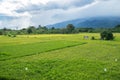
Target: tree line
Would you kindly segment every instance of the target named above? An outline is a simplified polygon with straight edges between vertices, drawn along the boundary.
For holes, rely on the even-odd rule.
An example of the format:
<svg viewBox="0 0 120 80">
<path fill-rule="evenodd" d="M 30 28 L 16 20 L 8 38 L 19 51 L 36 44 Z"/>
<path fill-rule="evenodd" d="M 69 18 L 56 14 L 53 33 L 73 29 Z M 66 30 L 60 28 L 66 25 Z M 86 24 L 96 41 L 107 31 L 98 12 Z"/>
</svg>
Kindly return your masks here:
<svg viewBox="0 0 120 80">
<path fill-rule="evenodd" d="M 43 26 L 39 25 L 38 27 L 32 26 L 27 27 L 29 28 L 25 28 L 18 30 L 7 29 L 7 28 L 0 29 L 0 35 L 4 35 L 13 36 L 14 37 L 16 35 L 33 34 L 69 34 L 73 33 L 71 34 L 83 32 L 94 33 L 99 33 L 104 31 L 119 32 L 120 32 L 120 25 L 118 25 L 113 28 L 76 28 L 73 24 L 69 24 L 64 28 L 56 28 L 54 27 L 48 28 L 45 26 Z"/>
</svg>

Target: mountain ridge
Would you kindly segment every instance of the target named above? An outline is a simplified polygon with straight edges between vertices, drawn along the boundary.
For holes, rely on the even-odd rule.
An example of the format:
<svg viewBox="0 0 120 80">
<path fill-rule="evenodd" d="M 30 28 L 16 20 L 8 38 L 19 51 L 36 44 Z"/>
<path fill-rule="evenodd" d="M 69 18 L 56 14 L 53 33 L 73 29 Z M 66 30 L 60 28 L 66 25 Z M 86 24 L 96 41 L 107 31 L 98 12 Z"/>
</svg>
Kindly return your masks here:
<svg viewBox="0 0 120 80">
<path fill-rule="evenodd" d="M 119 24 L 120 24 L 120 16 L 112 16 L 108 17 L 97 17 L 83 18 L 71 20 L 65 21 L 50 25 L 47 25 L 48 28 L 54 27 L 57 28 L 64 28 L 68 25 L 66 24 L 72 24 L 76 27 L 83 28 L 112 28 Z"/>
</svg>

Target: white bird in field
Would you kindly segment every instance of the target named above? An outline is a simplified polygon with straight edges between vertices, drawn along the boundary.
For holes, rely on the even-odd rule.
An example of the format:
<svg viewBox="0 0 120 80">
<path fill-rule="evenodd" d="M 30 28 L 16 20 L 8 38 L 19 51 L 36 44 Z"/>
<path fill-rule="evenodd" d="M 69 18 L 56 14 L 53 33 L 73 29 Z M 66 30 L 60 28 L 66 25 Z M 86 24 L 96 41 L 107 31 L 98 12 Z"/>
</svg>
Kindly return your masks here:
<svg viewBox="0 0 120 80">
<path fill-rule="evenodd" d="M 25 70 L 27 71 L 28 69 L 26 66 Z"/>
<path fill-rule="evenodd" d="M 105 73 L 107 70 L 105 67 L 104 69 Z"/>
<path fill-rule="evenodd" d="M 116 62 L 119 60 L 115 59 L 115 63 Z"/>
</svg>

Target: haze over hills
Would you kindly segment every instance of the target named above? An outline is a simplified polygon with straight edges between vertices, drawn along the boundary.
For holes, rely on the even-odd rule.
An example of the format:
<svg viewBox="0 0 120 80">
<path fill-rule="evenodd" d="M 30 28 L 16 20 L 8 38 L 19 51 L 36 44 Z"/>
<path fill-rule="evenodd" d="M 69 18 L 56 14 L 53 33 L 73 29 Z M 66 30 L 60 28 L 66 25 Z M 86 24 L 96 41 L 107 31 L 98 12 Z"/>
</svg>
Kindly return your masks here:
<svg viewBox="0 0 120 80">
<path fill-rule="evenodd" d="M 76 27 L 87 28 L 112 28 L 119 24 L 120 24 L 120 17 L 93 17 L 89 18 L 84 18 L 72 20 L 62 22 L 50 25 L 48 25 L 46 26 L 50 28 L 53 27 L 58 28 L 62 28 L 66 27 L 67 24 L 72 24 Z"/>
</svg>

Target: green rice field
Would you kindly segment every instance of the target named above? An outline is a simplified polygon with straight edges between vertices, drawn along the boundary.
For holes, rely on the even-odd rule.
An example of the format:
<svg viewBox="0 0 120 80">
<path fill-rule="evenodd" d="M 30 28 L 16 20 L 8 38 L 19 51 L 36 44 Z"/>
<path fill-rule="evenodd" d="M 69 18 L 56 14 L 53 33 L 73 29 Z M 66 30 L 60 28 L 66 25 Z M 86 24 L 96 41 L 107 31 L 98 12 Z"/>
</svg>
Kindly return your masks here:
<svg viewBox="0 0 120 80">
<path fill-rule="evenodd" d="M 120 33 L 114 33 L 115 39 L 112 41 L 100 40 L 100 34 L 98 33 L 80 33 L 78 34 L 51 34 L 31 35 L 17 35 L 17 37 L 13 38 L 5 36 L 0 36 L 0 80 L 120 80 Z M 89 39 L 84 39 L 83 37 L 85 36 L 89 36 Z M 91 40 L 92 35 L 93 37 L 94 35 L 95 39 L 96 40 Z"/>
</svg>

